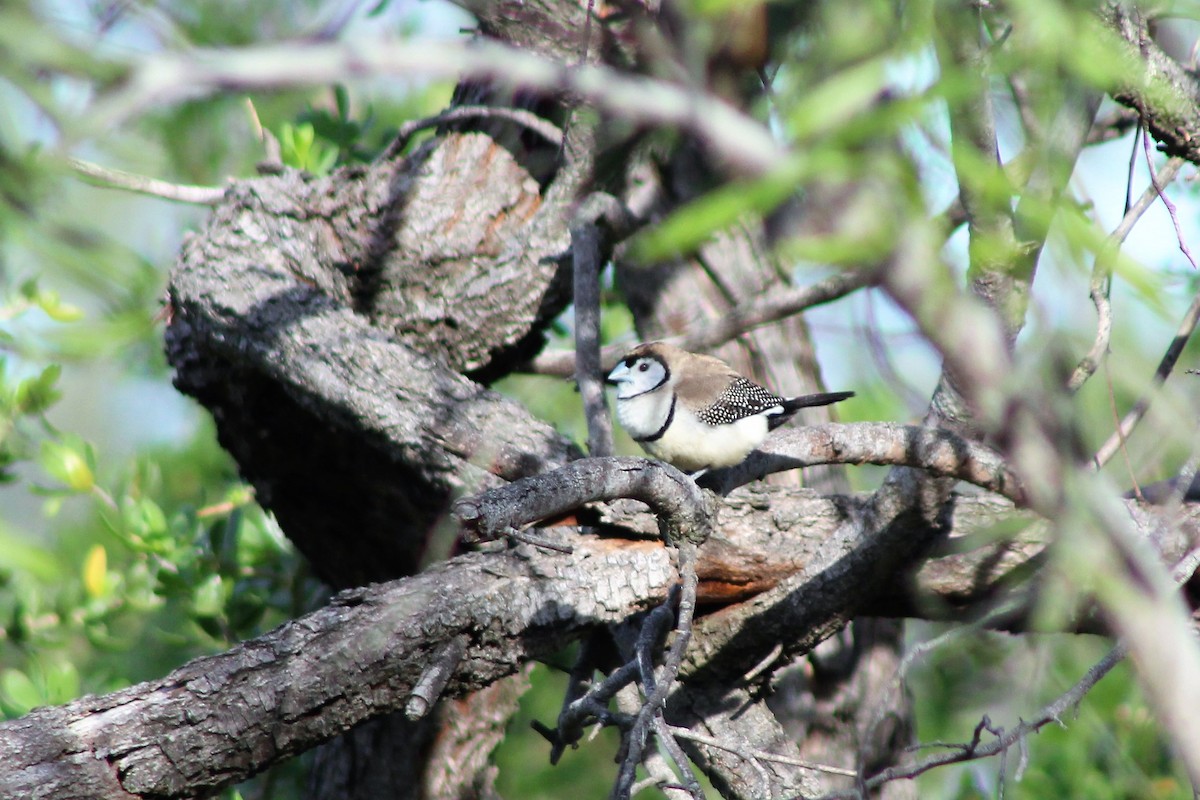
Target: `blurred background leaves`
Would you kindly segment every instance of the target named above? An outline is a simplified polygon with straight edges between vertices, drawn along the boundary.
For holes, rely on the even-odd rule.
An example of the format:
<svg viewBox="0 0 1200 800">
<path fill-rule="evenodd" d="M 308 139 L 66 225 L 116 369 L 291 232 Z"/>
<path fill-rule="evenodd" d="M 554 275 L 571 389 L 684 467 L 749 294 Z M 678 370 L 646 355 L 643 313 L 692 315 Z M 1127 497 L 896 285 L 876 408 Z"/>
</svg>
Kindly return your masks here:
<svg viewBox="0 0 1200 800">
<path fill-rule="evenodd" d="M 457 35 L 471 20 L 448 4 L 170 1 L 161 3 L 15 2 L 0 5 L 0 552 L 0 710 L 5 716 L 162 676 L 191 657 L 224 649 L 311 608 L 324 594 L 221 450 L 205 413 L 172 390 L 160 343 L 165 277 L 186 231 L 200 225 L 206 211 L 84 184 L 69 173 L 57 150 L 70 142 L 70 154 L 166 180 L 213 186 L 254 175 L 265 130 L 278 138 L 285 164 L 317 174 L 375 157 L 401 122 L 440 111 L 451 95 L 449 83 L 378 81 L 244 96 L 227 94 L 151 109 L 118 130 L 91 130 L 85 111 L 91 99 L 121 82 L 123 59 L 164 48 L 237 45 L 328 35 Z M 859 206 L 853 230 L 783 243 L 802 282 L 815 264 L 839 266 L 882 258 L 898 230 L 942 212 L 954 193 L 945 116 L 948 105 L 968 101 L 976 87 L 965 75 L 934 65 L 932 40 L 938 2 L 773 3 L 772 12 L 805 19 L 779 47 L 787 62 L 773 75 L 770 107 L 755 110 L 802 148 L 767 179 L 713 190 L 638 239 L 637 253 L 649 260 L 684 251 L 745 214 L 769 210 L 799 191 L 869 173 L 882 189 Z M 1124 667 L 1101 682 L 1072 719 L 1035 737 L 1018 783 L 1016 757 L 1008 760 L 1007 797 L 1167 798 L 1192 795 Z M 933 652 L 911 676 L 921 741 L 966 741 L 982 713 L 1007 725 L 1067 687 L 1103 652 L 1104 643 L 1086 638 L 976 633 Z M 859 391 L 846 413 L 861 419 L 911 421 L 932 390 L 939 362 L 908 319 L 876 291 L 810 312 L 829 386 Z M 1087 295 L 1090 258 L 1120 212 L 1129 137 L 1089 150 L 1075 179 L 1076 213 L 1059 216 L 1019 347 L 1034 363 L 1056 348 L 1086 349 L 1093 321 Z M 1123 308 L 1107 372 L 1118 408 L 1138 397 L 1198 279 L 1179 267 L 1170 223 L 1160 216 L 1144 222 L 1117 270 L 1116 300 Z M 546 744 L 527 730 L 529 719 L 553 720 L 562 693 L 562 675 L 541 666 L 498 759 L 501 791 L 510 797 L 607 797 L 615 746 L 584 747 L 550 769 Z M 1028 0 L 1007 4 L 1017 33 L 994 65 L 1000 72 L 1080 75 L 1102 84 L 1115 77 L 1087 4 Z M 1171 475 L 1190 451 L 1177 420 L 1196 418 L 1194 399 L 1171 389 L 1150 415 L 1151 432 L 1129 442 L 1129 460 L 1108 470 L 1121 484 Z M 578 441 L 586 439 L 576 393 L 564 380 L 520 375 L 498 385 Z M 996 795 L 999 765 L 990 761 L 934 772 L 920 779 L 921 797 L 968 798 Z M 1112 427 L 1109 387 L 1099 379 L 1086 385 L 1076 402 L 1098 444 Z M 225 795 L 302 797 L 302 765 L 291 764 Z M 609 286 L 604 307 L 604 341 L 632 341 L 630 316 Z M 999 108 L 1005 159 L 1025 145 L 1015 109 Z M 1195 189 L 1173 190 L 1188 232 L 1196 242 Z M 981 169 L 972 175 L 1007 202 L 1011 186 L 1001 170 Z M 948 262 L 965 273 L 967 249 L 959 233 L 945 247 Z M 1034 95 L 1045 120 L 1058 102 L 1053 81 Z M 692 4 L 711 28 L 730 3 Z M 850 473 L 859 490 L 876 486 L 880 471 L 861 468 Z M 570 347 L 570 313 L 558 321 L 552 347 Z M 934 635 L 937 626 L 913 626 L 914 640 Z"/>
</svg>

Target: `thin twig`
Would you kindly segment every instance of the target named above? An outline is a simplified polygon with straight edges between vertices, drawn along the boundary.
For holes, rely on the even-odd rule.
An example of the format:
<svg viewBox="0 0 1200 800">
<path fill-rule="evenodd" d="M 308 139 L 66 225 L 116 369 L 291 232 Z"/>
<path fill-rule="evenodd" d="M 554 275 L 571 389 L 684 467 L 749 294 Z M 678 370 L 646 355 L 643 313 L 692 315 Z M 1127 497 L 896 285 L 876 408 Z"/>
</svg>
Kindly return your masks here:
<svg viewBox="0 0 1200 800">
<path fill-rule="evenodd" d="M 620 768 L 614 794 L 620 800 L 626 800 L 630 795 L 636 773 L 636 765 L 641 762 L 646 741 L 655 720 L 661 715 L 663 706 L 673 687 L 691 635 L 698 580 L 696 569 L 696 545 L 688 541 L 680 541 L 676 551 L 681 582 L 674 640 L 665 658 L 657 684 L 644 703 L 627 735 L 627 745 L 625 757 Z"/>
<path fill-rule="evenodd" d="M 1175 231 L 1179 248 L 1194 269 L 1200 269 L 1187 244 L 1178 217 L 1177 208 L 1165 193 L 1164 182 L 1159 180 L 1153 161 L 1153 153 L 1148 132 L 1144 131 L 1142 136 L 1143 146 L 1146 154 L 1148 170 L 1151 178 L 1151 182 L 1167 209 Z"/>
<path fill-rule="evenodd" d="M 1162 199 L 1167 208 L 1175 227 L 1180 249 L 1195 268 L 1196 264 L 1184 239 L 1179 224 L 1175 207 L 1165 194 L 1165 185 L 1173 179 L 1183 165 L 1183 159 L 1171 159 L 1160 171 L 1156 171 L 1152 163 L 1148 137 L 1143 133 L 1143 140 L 1146 150 L 1151 179 L 1150 186 L 1110 237 L 1111 241 L 1119 232 L 1123 233 L 1122 241 L 1137 220 L 1130 218 L 1136 208 L 1146 200 L 1146 195 L 1153 191 L 1154 197 Z M 1167 380 L 1200 320 L 1200 293 L 1198 293 L 1185 313 L 1174 338 L 1159 364 L 1152 381 L 1154 387 L 1158 388 Z M 1148 410 L 1150 403 L 1150 396 L 1142 396 L 1120 421 L 1113 433 L 1097 452 L 1093 460 L 1095 468 L 1102 468 L 1121 447 Z"/>
<path fill-rule="evenodd" d="M 1123 107 L 1118 107 L 1104 116 L 1096 119 L 1084 144 L 1091 145 L 1106 143 L 1123 137 L 1141 121 L 1141 115 L 1135 110 Z"/>
<path fill-rule="evenodd" d="M 225 195 L 226 190 L 219 187 L 179 184 L 172 183 L 121 170 L 105 167 L 73 157 L 68 157 L 66 161 L 73 170 L 106 186 L 177 202 L 213 206 L 217 205 Z"/>
<path fill-rule="evenodd" d="M 1027 737 L 1051 722 L 1060 723 L 1065 711 L 1078 705 L 1090 690 L 1123 659 L 1128 649 L 1122 641 L 1086 672 L 1076 684 L 1042 709 L 1031 721 L 1021 720 L 1017 726 L 1009 731 L 994 728 L 986 715 L 975 728 L 971 742 L 962 744 L 927 743 L 921 747 L 935 746 L 951 748 L 954 752 L 938 755 L 911 764 L 894 766 L 880 772 L 865 781 L 865 789 L 873 789 L 889 781 L 901 779 L 913 779 L 923 773 L 947 764 L 976 760 L 1004 753 L 1015 743 L 1022 748 L 1021 760 L 1017 770 L 1023 771 L 1027 756 L 1024 749 Z M 1184 555 L 1175 565 L 1171 572 L 1172 582 L 1180 587 L 1193 576 L 1200 565 L 1200 548 L 1194 548 Z M 858 800 L 859 795 L 853 792 L 837 792 L 821 796 L 818 800 Z M 921 654 L 946 641 L 958 632 L 953 631 L 921 645 Z M 996 738 L 985 745 L 979 740 L 984 729 L 993 732 Z M 901 669 L 911 665 L 912 660 L 907 655 L 901 664 Z"/>
<path fill-rule="evenodd" d="M 847 777 L 854 777 L 858 774 L 854 770 L 822 764 L 756 749 L 741 748 L 716 738 L 694 732 L 689 729 L 670 725 L 669 730 L 675 737 L 732 753 L 751 763 L 765 761 Z"/>
<path fill-rule="evenodd" d="M 658 788 L 668 800 L 681 800 L 686 797 L 692 797 L 688 791 L 679 784 L 679 776 L 659 749 L 651 749 L 646 751 L 642 764 L 648 776 L 634 784 L 631 795 L 636 795 L 642 790 L 653 786 Z M 615 696 L 615 703 L 618 709 L 631 720 L 642 706 L 643 695 L 631 684 Z"/>
<path fill-rule="evenodd" d="M 1022 721 L 1011 730 L 995 729 L 986 716 L 976 725 L 971 742 L 947 746 L 953 748 L 951 752 L 936 755 L 911 764 L 890 767 L 865 780 L 865 787 L 870 790 L 890 781 L 901 779 L 913 779 L 930 770 L 949 764 L 978 760 L 1002 753 L 1014 744 L 1052 722 L 1058 722 L 1069 709 L 1077 705 L 1090 690 L 1124 658 L 1125 650 L 1124 645 L 1117 645 L 1100 661 L 1091 667 L 1077 683 L 1045 707 L 1031 721 Z M 857 800 L 858 792 L 836 792 L 820 796 L 819 800 Z M 980 738 L 986 729 L 997 737 L 984 744 Z"/>
<path fill-rule="evenodd" d="M 599 226 L 593 221 L 583 220 L 570 225 L 574 290 L 576 365 L 576 382 L 582 399 L 588 433 L 588 453 L 592 456 L 607 456 L 613 453 L 613 433 L 611 419 L 606 402 L 600 352 L 600 273 L 603 265 L 602 236 Z"/>
<path fill-rule="evenodd" d="M 1097 311 L 1097 332 L 1092 346 L 1076 367 L 1068 381 L 1067 388 L 1069 392 L 1076 392 L 1094 373 L 1107 351 L 1111 340 L 1112 322 L 1112 311 L 1109 299 L 1112 269 L 1111 264 L 1116 252 L 1140 219 L 1160 195 L 1157 183 L 1169 183 L 1178 173 L 1185 161 L 1177 158 L 1169 161 L 1159 173 L 1160 180 L 1151 184 L 1134 203 L 1129 204 L 1121 221 L 1109 236 L 1097 254 L 1089 287 L 1089 293 Z"/>
<path fill-rule="evenodd" d="M 1131 143 L 1129 160 L 1127 168 L 1126 189 L 1123 214 L 1127 214 L 1132 203 L 1132 196 L 1134 179 L 1139 150 L 1141 135 L 1144 130 L 1144 122 L 1139 118 L 1138 124 L 1133 138 Z"/>
<path fill-rule="evenodd" d="M 694 800 L 705 800 L 704 792 L 689 766 L 689 759 L 672 734 L 672 730 L 660 713 L 653 716 L 653 730 L 662 748 L 667 754 L 673 764 L 682 782 L 682 786 Z"/>
<path fill-rule="evenodd" d="M 552 765 L 557 763 L 566 747 L 576 744 L 582 737 L 584 727 L 593 719 L 604 725 L 613 725 L 626 730 L 632 723 L 632 718 L 627 719 L 608 710 L 608 704 L 621 689 L 637 680 L 638 672 L 636 663 L 630 662 L 615 670 L 602 682 L 591 687 L 581 696 L 565 704 L 560 713 L 556 729 L 551 729 L 535 720 L 531 726 L 552 744 L 550 760 Z"/>
<path fill-rule="evenodd" d="M 394 158 L 402 153 L 413 136 L 422 130 L 454 122 L 476 118 L 499 119 L 515 123 L 537 134 L 550 143 L 556 145 L 562 145 L 563 133 L 561 129 L 548 120 L 524 109 L 494 106 L 467 105 L 454 107 L 431 117 L 407 121 L 400 126 L 396 135 L 382 156 L 384 160 Z"/>
<path fill-rule="evenodd" d="M 1178 360 L 1200 321 L 1200 292 L 1198 292 L 1187 309 L 1172 341 L 1160 362 L 1151 382 L 1155 389 L 1162 386 L 1173 370 Z M 1096 453 L 1094 463 L 1097 469 L 1103 467 L 1119 449 L 1123 440 L 1128 437 L 1147 412 L 1150 404 L 1150 396 L 1142 396 L 1133 406 L 1122 419 L 1117 428 Z"/>
<path fill-rule="evenodd" d="M 752 301 L 734 308 L 720 317 L 696 325 L 688 333 L 663 340 L 688 350 L 701 351 L 712 349 L 754 328 L 792 316 L 810 308 L 837 300 L 874 282 L 874 274 L 868 270 L 841 272 L 809 285 L 772 291 L 755 297 Z M 538 356 L 528 365 L 528 371 L 537 374 L 570 377 L 575 374 L 575 353 L 568 351 L 547 351 Z M 628 348 L 628 343 L 604 347 L 601 358 L 603 365 L 612 365 Z"/>
<path fill-rule="evenodd" d="M 605 709 L 611 697 L 632 679 L 624 680 L 620 678 L 598 685 L 591 683 L 596 667 L 595 651 L 597 631 L 583 639 L 577 659 L 568 677 L 568 683 L 556 728 L 552 731 L 538 729 L 552 742 L 550 761 L 552 765 L 557 763 L 566 747 L 575 744 L 582 736 L 583 728 L 595 709 Z"/>
</svg>

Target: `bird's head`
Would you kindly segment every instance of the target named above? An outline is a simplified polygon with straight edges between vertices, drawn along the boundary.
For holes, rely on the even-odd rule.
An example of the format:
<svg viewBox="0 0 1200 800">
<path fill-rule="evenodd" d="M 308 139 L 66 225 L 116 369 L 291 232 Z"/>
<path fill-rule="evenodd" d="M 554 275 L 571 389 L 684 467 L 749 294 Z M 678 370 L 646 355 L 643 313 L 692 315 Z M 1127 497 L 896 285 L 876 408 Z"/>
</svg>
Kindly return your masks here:
<svg viewBox="0 0 1200 800">
<path fill-rule="evenodd" d="M 629 399 L 655 390 L 667 383 L 670 378 L 670 370 L 664 355 L 654 348 L 659 343 L 652 343 L 647 345 L 641 345 L 628 353 L 608 375 L 607 382 L 617 386 L 617 400 Z"/>
</svg>

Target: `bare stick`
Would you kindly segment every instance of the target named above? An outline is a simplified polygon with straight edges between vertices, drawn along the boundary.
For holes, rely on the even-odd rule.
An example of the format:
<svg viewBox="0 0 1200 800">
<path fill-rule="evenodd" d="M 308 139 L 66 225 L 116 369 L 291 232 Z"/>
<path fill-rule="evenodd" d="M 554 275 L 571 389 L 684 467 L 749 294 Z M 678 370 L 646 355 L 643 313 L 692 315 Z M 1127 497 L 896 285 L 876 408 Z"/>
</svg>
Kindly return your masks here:
<svg viewBox="0 0 1200 800">
<path fill-rule="evenodd" d="M 636 773 L 636 766 L 641 760 L 646 740 L 655 720 L 661 716 L 663 706 L 675 683 L 692 631 L 692 622 L 695 606 L 698 578 L 696 572 L 696 546 L 690 542 L 681 542 L 677 550 L 681 582 L 674 640 L 667 654 L 657 684 L 647 698 L 627 736 L 627 751 L 619 772 L 614 795 L 621 800 L 629 798 Z"/>
<path fill-rule="evenodd" d="M 1179 248 L 1194 269 L 1200 269 L 1185 240 L 1178 217 L 1177 209 L 1173 202 L 1166 196 L 1163 185 L 1160 181 L 1153 163 L 1153 155 L 1150 142 L 1150 138 L 1148 132 L 1143 132 L 1142 137 L 1143 147 L 1146 154 L 1148 170 L 1150 174 L 1152 184 L 1158 193 L 1167 209 L 1176 233 Z"/>
<path fill-rule="evenodd" d="M 795 427 L 777 432 L 740 465 L 707 473 L 700 481 L 721 494 L 774 472 L 826 463 L 860 464 L 864 463 L 917 467 L 940 477 L 955 477 L 1007 497 L 1018 505 L 1026 504 L 1025 492 L 1018 478 L 1000 454 L 986 446 L 944 429 L 886 423 L 826 423 L 818 425 Z"/>
<path fill-rule="evenodd" d="M 550 760 L 552 765 L 557 763 L 566 747 L 576 744 L 582 737 L 584 726 L 593 719 L 603 725 L 613 725 L 627 730 L 632 723 L 632 718 L 610 712 L 607 706 L 614 696 L 622 689 L 637 680 L 638 670 L 636 662 L 630 662 L 613 671 L 602 683 L 594 685 L 581 695 L 564 703 L 555 728 L 551 729 L 535 719 L 531 726 L 552 744 Z"/>
<path fill-rule="evenodd" d="M 653 717 L 653 729 L 658 741 L 674 765 L 681 780 L 683 788 L 695 800 L 705 800 L 705 795 L 702 788 L 692 772 L 688 758 L 673 735 L 671 730 L 660 712 Z"/>
<path fill-rule="evenodd" d="M 65 160 L 75 172 L 97 181 L 101 185 L 125 190 L 172 201 L 192 204 L 214 206 L 220 202 L 225 194 L 225 189 L 219 187 L 179 184 L 172 183 L 121 170 L 105 167 L 73 157 L 69 157 Z"/>
<path fill-rule="evenodd" d="M 683 336 L 673 337 L 664 340 L 686 349 L 702 351 L 714 348 L 754 328 L 792 316 L 809 308 L 834 301 L 870 284 L 875 280 L 871 270 L 841 272 L 812 284 L 780 290 L 759 295 L 752 301 L 736 308 L 716 319 L 698 324 Z M 529 371 L 539 374 L 569 377 L 575 373 L 575 353 L 566 351 L 549 351 L 539 355 L 529 364 Z M 606 347 L 602 353 L 601 360 L 604 365 L 613 365 L 629 346 L 625 344 Z"/>
<path fill-rule="evenodd" d="M 1176 334 L 1164 355 L 1152 379 L 1155 388 L 1162 386 L 1173 370 L 1178 360 L 1200 321 L 1200 292 L 1193 299 L 1185 313 L 1177 329 Z M 1094 462 L 1097 469 L 1104 466 L 1120 448 L 1123 440 L 1127 438 L 1149 409 L 1151 397 L 1143 396 L 1133 406 L 1122 419 L 1117 428 L 1096 453 Z"/>
<path fill-rule="evenodd" d="M 587 450 L 591 456 L 610 456 L 613 450 L 613 430 L 605 396 L 600 351 L 600 274 L 604 261 L 601 232 L 595 221 L 581 220 L 570 226 L 573 267 L 575 323 L 576 369 L 575 378 L 583 403 L 588 433 Z"/>
<path fill-rule="evenodd" d="M 92 130 L 107 130 L 154 104 L 175 102 L 218 91 L 236 92 L 338 83 L 358 78 L 395 76 L 457 79 L 480 78 L 534 90 L 569 92 L 602 110 L 615 112 L 631 122 L 679 127 L 695 134 L 732 169 L 744 175 L 764 175 L 778 168 L 789 156 L 767 127 L 715 96 L 666 81 L 651 79 L 592 64 L 562 64 L 497 42 L 402 39 L 379 39 L 353 42 L 285 43 L 216 50 L 200 48 L 128 58 L 129 78 L 95 104 L 89 112 Z"/>
<path fill-rule="evenodd" d="M 1008 732 L 993 727 L 986 715 L 976 727 L 971 742 L 945 746 L 953 748 L 951 752 L 935 755 L 912 764 L 890 767 L 864 781 L 864 787 L 869 790 L 893 780 L 914 778 L 940 766 L 985 758 L 1003 753 L 1014 744 L 1052 722 L 1058 722 L 1068 710 L 1078 704 L 1091 689 L 1123 659 L 1126 650 L 1119 644 L 1096 664 L 1072 687 L 1040 711 L 1033 720 L 1022 722 Z M 818 800 L 857 800 L 859 793 L 855 790 L 822 795 Z M 995 739 L 985 744 L 980 740 L 985 730 L 998 734 Z"/>
<path fill-rule="evenodd" d="M 561 145 L 563 138 L 562 130 L 549 121 L 527 110 L 507 107 L 470 105 L 454 107 L 431 117 L 407 121 L 400 126 L 395 137 L 383 154 L 382 159 L 390 159 L 400 155 L 414 135 L 422 130 L 453 122 L 476 118 L 501 119 L 515 123 L 537 134 L 552 144 Z"/>
<path fill-rule="evenodd" d="M 1097 254 L 1089 289 L 1090 296 L 1097 311 L 1097 333 L 1092 346 L 1074 370 L 1067 383 L 1068 391 L 1075 392 L 1093 375 L 1108 348 L 1111 339 L 1112 321 L 1111 305 L 1108 296 L 1112 255 L 1126 239 L 1135 225 L 1160 195 L 1159 187 L 1153 181 L 1137 200 L 1128 207 L 1121 221 L 1109 236 L 1101 250 Z M 1159 173 L 1160 182 L 1167 183 L 1174 179 L 1185 162 L 1181 159 L 1171 159 Z"/>
<path fill-rule="evenodd" d="M 417 720 L 425 717 L 437 701 L 464 655 L 469 641 L 466 636 L 457 636 L 445 642 L 436 652 L 417 683 L 413 688 L 405 709 L 405 715 L 410 720 Z"/>
<path fill-rule="evenodd" d="M 986 715 L 976 727 L 971 742 L 957 745 L 940 745 L 953 748 L 955 752 L 938 755 L 910 764 L 891 767 L 866 780 L 863 788 L 873 789 L 886 782 L 899 779 L 912 779 L 930 770 L 947 764 L 980 759 L 1004 753 L 1015 743 L 1024 749 L 1027 736 L 1051 722 L 1059 722 L 1066 711 L 1079 704 L 1089 691 L 1125 657 L 1127 649 L 1123 642 L 1118 644 L 1086 673 L 1077 683 L 1045 707 L 1030 721 L 1021 721 L 1013 730 L 994 729 Z M 1200 548 L 1193 548 L 1177 563 L 1170 574 L 1175 586 L 1180 586 L 1189 580 L 1200 565 Z M 819 800 L 856 800 L 860 795 L 850 792 L 839 792 L 822 796 Z M 979 740 L 982 730 L 991 730 L 997 738 L 984 746 Z M 943 642 L 948 636 L 944 635 L 924 645 L 924 651 Z M 905 668 L 912 662 L 907 655 L 900 667 Z M 1022 770 L 1026 756 L 1022 749 Z"/>
</svg>

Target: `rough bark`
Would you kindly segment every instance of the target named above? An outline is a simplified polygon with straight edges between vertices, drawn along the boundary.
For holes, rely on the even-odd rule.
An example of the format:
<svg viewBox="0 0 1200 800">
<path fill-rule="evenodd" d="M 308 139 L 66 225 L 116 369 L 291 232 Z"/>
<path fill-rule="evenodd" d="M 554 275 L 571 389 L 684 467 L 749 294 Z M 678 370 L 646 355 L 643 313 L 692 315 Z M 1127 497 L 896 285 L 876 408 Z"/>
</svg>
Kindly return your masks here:
<svg viewBox="0 0 1200 800">
<path fill-rule="evenodd" d="M 1125 72 L 1131 79 L 1121 81 L 1112 90 L 1112 98 L 1138 112 L 1164 152 L 1181 157 L 1193 163 L 1200 163 L 1200 78 L 1165 52 L 1154 39 L 1150 27 L 1151 21 L 1136 5 L 1110 1 L 1101 7 L 1101 18 L 1120 38 L 1115 57 L 1130 68 Z"/>
<path fill-rule="evenodd" d="M 662 601 L 677 578 L 668 551 L 658 542 L 571 535 L 572 555 L 525 548 L 462 555 L 421 575 L 339 594 L 325 607 L 221 655 L 198 659 L 162 679 L 100 697 L 89 697 L 0 724 L 0 795 L 7 797 L 170 798 L 195 796 L 241 780 L 275 762 L 327 740 L 369 718 L 401 710 L 442 643 L 465 634 L 469 643 L 445 690 L 453 698 L 487 686 L 598 625 L 613 624 Z M 816 568 L 815 557 L 848 517 L 858 516 L 867 498 L 823 497 L 810 492 L 761 486 L 735 492 L 719 533 L 701 548 L 702 599 L 726 601 L 729 583 L 800 574 Z M 848 613 L 942 615 L 992 597 L 1023 577 L 1044 546 L 1035 525 L 1014 542 L 993 542 L 977 550 L 934 557 L 909 572 L 878 576 L 876 592 L 857 591 L 845 598 Z M 1200 505 L 1186 505 L 1182 514 L 1128 502 L 1135 521 L 1169 563 L 1200 540 Z M 987 498 L 959 497 L 949 522 L 959 534 L 947 547 L 971 541 L 971 532 L 985 531 L 1012 506 Z M 711 640 L 712 615 L 702 620 L 691 665 L 692 674 L 713 668 L 707 654 L 721 654 L 729 675 L 748 670 L 756 653 L 745 651 L 733 660 Z M 915 540 L 927 535 L 917 526 L 900 532 Z M 866 578 L 849 565 L 843 574 L 858 581 Z"/>
<path fill-rule="evenodd" d="M 594 175 L 541 140 L 533 147 L 509 124 L 474 125 L 490 134 L 446 131 L 408 157 L 313 180 L 291 172 L 235 185 L 202 234 L 189 242 L 172 277 L 168 346 L 179 386 L 213 410 L 221 440 L 287 532 L 326 580 L 341 587 L 406 575 L 452 551 L 456 529 L 444 521 L 454 497 L 563 465 L 579 455 L 575 447 L 524 411 L 461 374 L 487 380 L 537 352 L 543 327 L 567 304 L 566 233 L 572 205 Z M 961 498 L 947 503 L 949 481 L 934 483 L 903 472 L 870 504 L 835 496 L 799 506 L 742 490 L 728 498 L 701 565 L 705 602 L 714 606 L 758 596 L 703 621 L 689 668 L 693 686 L 677 702 L 692 703 L 763 655 L 775 636 L 789 639 L 786 655 L 801 655 L 856 614 L 879 611 L 951 616 L 1032 570 L 1041 546 L 1020 542 L 980 560 L 955 555 L 931 561 L 910 579 L 938 589 L 938 603 L 919 598 L 892 577 L 947 531 L 958 530 Z M 100 706 L 81 706 L 65 717 L 41 711 L 0 732 L 23 756 L 13 787 L 34 786 L 33 775 L 62 769 L 98 792 L 222 785 L 372 716 L 400 708 L 422 662 L 415 654 L 386 688 L 331 683 L 335 697 L 289 716 L 272 713 L 288 704 L 253 682 L 228 685 L 262 699 L 263 719 L 180 718 L 178 702 L 198 710 L 192 671 Z M 694 324 L 666 300 L 682 274 L 690 298 L 699 284 L 709 316 L 720 316 L 779 283 L 758 229 L 728 232 L 704 248 L 695 263 L 637 275 L 647 335 L 686 331 Z M 479 15 L 481 33 L 573 64 L 586 58 L 632 65 L 645 45 L 633 25 L 589 26 L 578 3 L 461 4 Z M 559 641 L 592 624 L 607 624 L 661 599 L 672 574 L 660 550 L 650 544 L 603 545 L 650 560 L 625 562 L 623 569 L 648 569 L 663 581 L 616 594 L 610 617 L 562 607 L 564 619 L 530 633 L 515 620 L 502 633 L 521 640 L 511 653 L 478 653 L 475 639 L 493 623 L 471 616 L 472 644 L 464 663 L 495 656 L 491 678 L 455 674 L 451 694 L 482 686 L 541 652 L 542 639 Z M 763 379 L 786 393 L 812 390 L 811 352 L 790 352 L 805 339 L 801 322 L 786 332 L 760 331 L 729 351 L 746 371 L 785 363 L 788 374 L 758 372 Z M 1197 121 L 1136 81 L 1115 96 L 1139 108 L 1168 149 L 1195 160 Z M 1156 51 L 1141 20 L 1110 3 L 1103 16 L 1183 97 L 1199 97 L 1193 76 Z M 405 720 L 383 718 L 356 734 L 375 751 L 404 743 L 412 760 L 424 741 Z M 349 775 L 334 759 L 323 793 L 368 796 L 396 775 Z M 687 168 L 669 172 L 675 196 L 655 213 L 670 210 L 711 177 L 686 151 Z M 164 701 L 126 741 L 106 723 L 145 697 Z M 70 741 L 31 762 L 45 724 L 99 732 L 93 741 Z M 565 99 L 517 91 L 493 102 L 511 102 L 566 121 Z M 715 781 L 746 788 L 744 768 L 708 754 Z M 884 653 L 898 638 L 885 626 L 850 653 Z M 862 758 L 875 763 L 891 735 L 857 725 L 858 740 L 880 737 Z M 735 540 L 729 532 L 742 516 L 775 538 Z M 425 724 L 423 728 L 446 752 L 475 745 Z M 452 631 L 426 624 L 423 657 Z M 609 177 L 627 173 L 636 147 L 608 164 Z M 287 649 L 259 651 L 250 643 L 245 653 L 268 653 L 272 665 L 298 657 Z M 490 784 L 478 748 L 471 759 L 482 790 Z M 460 97 L 488 98 L 490 86 L 460 86 Z M 540 581 L 544 554 L 532 553 L 526 563 Z M 855 589 L 865 582 L 880 593 L 879 605 Z M 626 579 L 596 573 L 609 590 Z M 934 466 L 927 452 L 917 452 L 913 465 Z M 236 734 L 202 730 L 208 719 Z M 878 684 L 866 672 L 853 691 Z M 478 743 L 495 734 L 483 724 Z"/>
<path fill-rule="evenodd" d="M 562 221 L 546 204 L 530 217 L 538 198 L 520 181 L 510 158 L 480 135 L 457 135 L 404 161 L 343 171 L 323 181 L 292 172 L 237 184 L 201 233 L 187 242 L 169 288 L 172 316 L 166 340 L 178 387 L 203 402 L 216 418 L 220 440 L 321 577 L 338 587 L 409 574 L 422 562 L 449 552 L 449 543 L 432 538 L 450 500 L 458 494 L 558 465 L 578 454 L 573 446 L 518 405 L 462 377 L 453 367 L 468 368 L 538 332 L 554 302 L 557 261 L 566 243 L 545 231 Z M 375 323 L 393 316 L 377 308 L 379 276 L 394 274 L 402 251 L 425 288 L 413 297 L 439 296 L 406 306 L 409 322 L 388 324 L 397 335 L 388 337 Z M 481 215 L 455 223 L 466 194 Z M 425 227 L 430 219 L 443 220 L 443 237 L 432 242 Z M 514 209 L 529 218 L 524 225 L 508 227 Z M 431 188 L 448 183 L 458 191 L 438 194 Z M 483 157 L 497 168 L 475 174 Z M 407 213 L 414 198 L 420 199 L 420 214 Z M 413 338 L 430 343 L 418 353 Z M 511 300 L 518 286 L 523 302 Z"/>
</svg>

